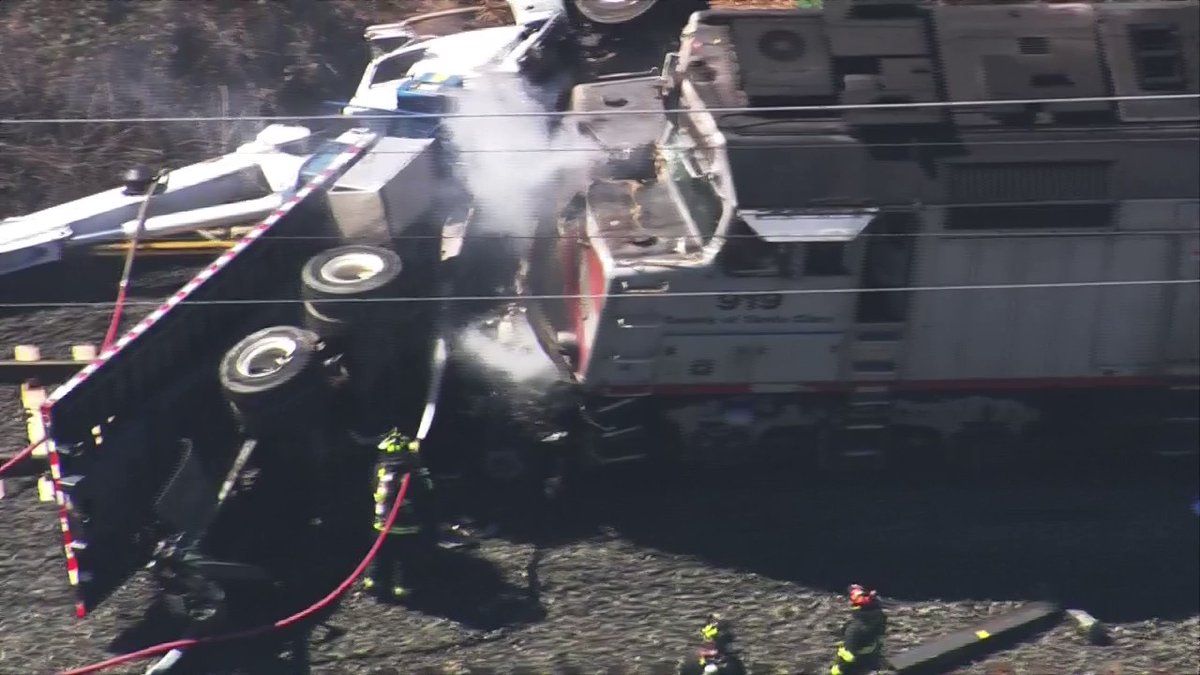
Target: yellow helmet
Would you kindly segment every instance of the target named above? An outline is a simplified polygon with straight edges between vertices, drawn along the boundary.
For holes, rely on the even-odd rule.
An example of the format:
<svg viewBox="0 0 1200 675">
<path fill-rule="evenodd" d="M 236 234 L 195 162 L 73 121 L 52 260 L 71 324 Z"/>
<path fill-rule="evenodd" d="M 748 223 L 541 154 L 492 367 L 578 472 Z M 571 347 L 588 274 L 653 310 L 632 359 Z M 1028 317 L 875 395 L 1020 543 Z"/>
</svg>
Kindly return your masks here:
<svg viewBox="0 0 1200 675">
<path fill-rule="evenodd" d="M 707 642 L 714 642 L 721 633 L 722 628 L 720 616 L 716 614 L 711 614 L 708 618 L 705 626 L 701 629 L 700 634 L 703 640 Z"/>
</svg>

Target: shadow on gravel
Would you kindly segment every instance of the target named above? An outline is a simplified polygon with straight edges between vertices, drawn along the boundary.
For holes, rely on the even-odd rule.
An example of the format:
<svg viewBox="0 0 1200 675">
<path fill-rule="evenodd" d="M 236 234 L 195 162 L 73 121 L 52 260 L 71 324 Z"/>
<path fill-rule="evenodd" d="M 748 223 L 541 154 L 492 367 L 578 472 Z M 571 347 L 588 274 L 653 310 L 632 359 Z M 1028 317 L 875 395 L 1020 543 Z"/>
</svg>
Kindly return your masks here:
<svg viewBox="0 0 1200 675">
<path fill-rule="evenodd" d="M 255 639 L 221 644 L 212 648 L 201 648 L 190 651 L 171 672 L 175 675 L 212 675 L 216 673 L 250 673 L 266 675 L 304 675 L 309 673 L 309 644 L 338 638 L 345 632 L 325 625 L 306 625 L 292 630 L 270 634 Z M 157 603 L 147 613 L 143 620 L 123 633 L 109 645 L 109 651 L 120 654 L 178 639 L 184 629 L 183 625 L 172 617 Z"/>
<path fill-rule="evenodd" d="M 840 593 L 851 583 L 865 583 L 898 600 L 1058 600 L 1112 622 L 1186 618 L 1200 611 L 1200 529 L 1189 505 L 1194 497 L 1196 475 L 996 476 L 968 481 L 945 474 L 884 478 L 854 476 L 796 480 L 793 470 L 750 474 L 716 469 L 671 483 L 635 476 L 613 477 L 587 487 L 578 509 L 581 532 L 607 526 L 636 543 L 670 553 L 701 557 L 712 564 Z"/>
<path fill-rule="evenodd" d="M 372 542 L 370 490 L 364 489 L 375 457 L 367 453 L 356 459 L 363 465 L 345 472 L 336 484 L 326 485 L 330 494 L 356 496 L 327 501 L 319 523 L 311 522 L 311 490 L 296 490 L 292 483 L 269 483 L 265 472 L 248 492 L 232 497 L 215 526 L 206 550 L 217 559 L 255 564 L 272 571 L 280 586 L 255 592 L 229 592 L 229 622 L 207 627 L 205 634 L 225 634 L 267 625 L 307 609 L 344 581 L 363 558 Z M 445 618 L 477 631 L 497 631 L 543 620 L 545 613 L 539 602 L 535 573 L 527 589 L 508 583 L 495 565 L 479 554 L 438 549 L 425 569 L 412 574 L 418 588 L 405 610 Z M 309 649 L 316 644 L 337 644 L 352 626 L 341 627 L 335 614 L 349 593 L 345 594 L 289 630 L 190 651 L 180 663 L 181 673 L 206 674 L 303 675 L 309 672 Z M 127 653 L 182 637 L 187 628 L 157 604 L 138 623 L 124 631 L 108 646 L 113 653 Z M 381 656 L 349 641 L 332 648 L 350 661 Z M 377 648 L 391 654 L 385 645 Z"/>
<path fill-rule="evenodd" d="M 431 565 L 438 571 L 427 588 L 418 594 L 407 606 L 410 610 L 429 615 L 447 618 L 471 629 L 489 631 L 537 622 L 544 618 L 545 613 L 535 594 L 507 583 L 494 564 L 480 557 L 451 551 L 439 551 Z"/>
</svg>

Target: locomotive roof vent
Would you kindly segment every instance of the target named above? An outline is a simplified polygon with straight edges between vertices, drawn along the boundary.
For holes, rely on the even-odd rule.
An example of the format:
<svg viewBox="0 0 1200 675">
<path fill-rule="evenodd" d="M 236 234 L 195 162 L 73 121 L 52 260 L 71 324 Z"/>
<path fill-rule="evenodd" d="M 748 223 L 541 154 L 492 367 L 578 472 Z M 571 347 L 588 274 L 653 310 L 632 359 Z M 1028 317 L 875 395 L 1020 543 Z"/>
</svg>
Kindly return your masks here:
<svg viewBox="0 0 1200 675">
<path fill-rule="evenodd" d="M 1089 5 L 942 5 L 931 8 L 935 21 L 935 38 L 943 55 L 953 55 L 942 60 L 949 99 L 959 101 L 1043 101 L 1039 103 L 980 106 L 955 110 L 954 117 L 959 125 L 989 125 L 1033 118 L 1054 121 L 1107 119 L 1115 109 L 1109 101 L 1100 100 L 1109 93 L 1095 27 L 1096 9 Z M 1060 101 L 1055 99 L 1094 99 L 1085 101 Z"/>
<path fill-rule="evenodd" d="M 767 58 L 773 61 L 789 62 L 799 60 L 805 53 L 805 44 L 803 38 L 794 32 L 785 30 L 772 30 L 766 32 L 759 38 L 758 47 L 762 54 Z"/>
<path fill-rule="evenodd" d="M 1191 94 L 1200 93 L 1200 5 L 1169 0 L 1164 2 L 1106 3 L 1098 6 L 1100 41 L 1113 83 L 1114 94 L 1121 97 Z M 1200 115 L 1200 101 L 1196 98 L 1124 100 L 1117 104 L 1121 121 L 1131 122 L 1196 120 Z"/>
<path fill-rule="evenodd" d="M 798 13 L 730 18 L 729 29 L 737 65 L 739 86 L 752 105 L 771 105 L 826 101 L 836 96 L 831 61 L 821 16 Z"/>
</svg>

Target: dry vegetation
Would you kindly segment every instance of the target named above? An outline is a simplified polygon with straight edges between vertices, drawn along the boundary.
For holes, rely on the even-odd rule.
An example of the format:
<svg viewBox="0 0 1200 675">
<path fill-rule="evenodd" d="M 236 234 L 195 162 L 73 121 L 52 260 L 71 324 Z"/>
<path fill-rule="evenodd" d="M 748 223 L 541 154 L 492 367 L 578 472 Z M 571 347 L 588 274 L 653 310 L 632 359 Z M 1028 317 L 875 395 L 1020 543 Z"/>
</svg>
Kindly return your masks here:
<svg viewBox="0 0 1200 675">
<path fill-rule="evenodd" d="M 348 97 L 369 56 L 361 31 L 369 23 L 398 20 L 413 13 L 462 5 L 502 7 L 504 2 L 455 2 L 451 0 L 336 0 L 328 2 L 282 2 L 215 0 L 208 2 L 154 2 L 0 3 L 0 108 L 7 119 L 290 115 L 312 113 L 324 101 Z M 247 139 L 257 123 L 180 123 L 158 124 L 29 124 L 0 126 L 0 211 L 7 215 L 61 202 L 111 185 L 119 171 L 136 161 L 177 166 L 199 160 Z M 498 19 L 498 10 L 482 10 L 480 21 Z"/>
<path fill-rule="evenodd" d="M 112 0 L 105 2 L 0 2 L 0 117 L 18 119 L 293 115 L 314 113 L 324 101 L 348 98 L 369 55 L 361 33 L 367 24 L 401 19 L 416 13 L 460 6 L 480 6 L 477 23 L 497 22 L 506 14 L 504 0 L 331 0 L 320 2 L 287 2 L 236 0 L 127 2 Z M 152 124 L 24 124 L 0 126 L 0 215 L 12 215 L 61 202 L 113 185 L 117 173 L 135 162 L 176 166 L 217 154 L 247 139 L 259 122 L 244 121 Z M 720 5 L 786 8 L 790 0 L 728 0 Z"/>
</svg>

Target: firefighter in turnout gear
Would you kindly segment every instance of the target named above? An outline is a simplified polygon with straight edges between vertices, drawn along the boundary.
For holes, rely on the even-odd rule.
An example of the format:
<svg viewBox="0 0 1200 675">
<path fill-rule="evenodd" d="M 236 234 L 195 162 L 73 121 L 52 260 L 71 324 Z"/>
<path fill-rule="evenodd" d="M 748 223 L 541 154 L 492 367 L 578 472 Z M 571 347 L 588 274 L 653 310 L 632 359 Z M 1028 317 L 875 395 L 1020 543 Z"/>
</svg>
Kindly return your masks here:
<svg viewBox="0 0 1200 675">
<path fill-rule="evenodd" d="M 886 628 L 886 619 L 875 591 L 869 591 L 856 584 L 849 587 L 849 598 L 851 606 L 852 616 L 843 629 L 843 641 L 839 643 L 834 664 L 829 671 L 830 675 L 860 675 L 872 672 L 885 666 L 885 661 L 882 655 L 883 639 Z"/>
<path fill-rule="evenodd" d="M 705 644 L 710 646 L 720 654 L 727 654 L 732 652 L 735 637 L 731 627 L 717 614 L 710 614 L 707 619 L 706 624 L 700 631 L 700 635 Z"/>
<path fill-rule="evenodd" d="M 411 591 L 408 584 L 411 580 L 413 568 L 427 555 L 436 537 L 436 520 L 432 510 L 433 483 L 428 470 L 420 464 L 419 441 L 410 439 L 394 429 L 378 444 L 379 456 L 376 465 L 374 501 L 374 528 L 376 532 L 382 531 L 405 474 L 410 474 L 408 489 L 392 527 L 364 579 L 364 586 L 382 599 L 397 600 L 405 599 Z"/>
<path fill-rule="evenodd" d="M 699 653 L 699 672 L 705 675 L 743 675 L 745 670 L 736 652 L 734 645 L 735 636 L 732 627 L 717 614 L 710 614 L 699 634 L 704 643 Z"/>
</svg>

